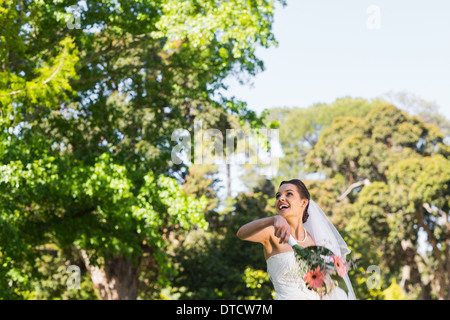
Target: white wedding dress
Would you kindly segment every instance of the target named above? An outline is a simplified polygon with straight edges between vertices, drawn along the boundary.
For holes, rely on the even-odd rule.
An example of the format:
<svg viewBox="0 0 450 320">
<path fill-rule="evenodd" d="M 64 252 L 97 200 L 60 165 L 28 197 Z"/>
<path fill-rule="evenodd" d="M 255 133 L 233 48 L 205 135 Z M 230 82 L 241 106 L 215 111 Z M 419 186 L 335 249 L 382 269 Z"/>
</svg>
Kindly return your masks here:
<svg viewBox="0 0 450 320">
<path fill-rule="evenodd" d="M 301 278 L 294 251 L 288 251 L 271 256 L 266 260 L 269 277 L 273 284 L 276 294 L 275 300 L 320 300 L 320 296 L 315 292 L 307 288 L 305 281 Z M 339 288 L 336 288 L 332 295 L 323 297 L 323 300 L 333 299 L 334 300 L 347 300 L 348 298 L 346 292 Z"/>
</svg>

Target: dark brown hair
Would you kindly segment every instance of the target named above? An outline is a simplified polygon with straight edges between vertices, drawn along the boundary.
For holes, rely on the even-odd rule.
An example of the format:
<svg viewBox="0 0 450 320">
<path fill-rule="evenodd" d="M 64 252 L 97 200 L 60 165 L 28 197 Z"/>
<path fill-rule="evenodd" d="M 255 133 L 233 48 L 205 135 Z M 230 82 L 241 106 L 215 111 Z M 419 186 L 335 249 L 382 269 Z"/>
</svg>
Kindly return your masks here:
<svg viewBox="0 0 450 320">
<path fill-rule="evenodd" d="M 306 186 L 301 180 L 297 179 L 293 179 L 288 181 L 283 181 L 281 182 L 279 187 L 284 184 L 293 184 L 297 187 L 298 191 L 300 194 L 301 198 L 310 200 L 310 194 Z M 304 211 L 302 221 L 304 223 L 306 222 L 309 216 L 308 210 L 309 206 L 309 200 L 308 203 Z"/>
</svg>

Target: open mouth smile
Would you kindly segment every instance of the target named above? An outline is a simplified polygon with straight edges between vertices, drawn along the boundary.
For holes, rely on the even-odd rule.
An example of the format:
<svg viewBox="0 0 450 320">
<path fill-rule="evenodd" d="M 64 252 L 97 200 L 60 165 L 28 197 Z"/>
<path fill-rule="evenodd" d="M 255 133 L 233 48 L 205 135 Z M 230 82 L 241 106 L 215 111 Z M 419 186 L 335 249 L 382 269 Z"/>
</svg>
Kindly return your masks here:
<svg viewBox="0 0 450 320">
<path fill-rule="evenodd" d="M 279 205 L 278 208 L 280 212 L 288 210 L 290 207 L 290 206 L 284 203 L 283 203 Z"/>
</svg>

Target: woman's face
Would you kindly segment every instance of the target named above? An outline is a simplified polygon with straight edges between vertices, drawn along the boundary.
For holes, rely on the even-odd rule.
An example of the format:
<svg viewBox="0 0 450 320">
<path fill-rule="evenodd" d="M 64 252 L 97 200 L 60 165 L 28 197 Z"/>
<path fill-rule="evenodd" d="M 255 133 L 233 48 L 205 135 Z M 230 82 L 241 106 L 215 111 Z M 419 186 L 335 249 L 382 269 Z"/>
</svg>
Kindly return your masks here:
<svg viewBox="0 0 450 320">
<path fill-rule="evenodd" d="M 302 215 L 303 209 L 306 205 L 308 200 L 306 199 L 301 199 L 300 193 L 298 192 L 297 187 L 293 184 L 282 184 L 279 188 L 276 194 L 276 209 L 278 214 L 284 217 L 292 215 Z"/>
</svg>

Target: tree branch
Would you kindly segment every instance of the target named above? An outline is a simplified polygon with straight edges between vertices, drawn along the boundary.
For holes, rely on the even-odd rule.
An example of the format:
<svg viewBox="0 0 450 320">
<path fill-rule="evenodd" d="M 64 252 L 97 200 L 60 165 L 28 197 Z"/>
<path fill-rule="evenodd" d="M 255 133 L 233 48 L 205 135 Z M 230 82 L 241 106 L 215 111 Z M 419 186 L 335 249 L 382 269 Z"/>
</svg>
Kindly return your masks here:
<svg viewBox="0 0 450 320">
<path fill-rule="evenodd" d="M 64 54 L 64 52 L 62 57 L 61 55 L 60 61 L 56 69 L 51 76 L 42 82 L 42 85 L 44 85 L 51 81 L 57 74 L 60 70 L 62 65 Z M 18 90 L 11 92 L 10 92 L 5 95 L 15 95 L 24 91 L 26 90 L 24 89 L 20 89 L 22 90 Z"/>
<path fill-rule="evenodd" d="M 360 181 L 352 184 L 337 198 L 338 201 L 342 201 L 343 199 L 347 197 L 348 194 L 354 189 L 363 185 L 367 186 L 371 184 L 370 180 L 366 179 L 362 180 L 364 181 Z"/>
</svg>

